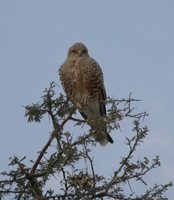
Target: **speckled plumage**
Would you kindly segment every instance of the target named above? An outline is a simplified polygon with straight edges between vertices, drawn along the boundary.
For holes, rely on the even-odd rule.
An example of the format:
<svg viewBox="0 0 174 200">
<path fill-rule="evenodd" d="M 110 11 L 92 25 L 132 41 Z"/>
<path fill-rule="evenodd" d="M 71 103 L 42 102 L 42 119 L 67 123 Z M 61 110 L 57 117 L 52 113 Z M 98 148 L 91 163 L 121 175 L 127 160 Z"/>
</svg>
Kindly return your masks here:
<svg viewBox="0 0 174 200">
<path fill-rule="evenodd" d="M 89 125 L 93 128 L 95 133 L 94 135 L 97 141 L 104 145 L 109 141 L 113 143 L 112 138 L 108 134 L 106 129 L 106 125 L 104 121 L 104 116 L 106 116 L 106 110 L 104 101 L 106 100 L 106 94 L 104 85 L 103 74 L 101 69 L 96 61 L 89 56 L 88 51 L 86 47 L 83 43 L 76 43 L 69 49 L 67 58 L 61 66 L 59 70 L 60 79 L 65 92 L 70 99 L 77 107 L 83 117 L 88 121 Z"/>
</svg>

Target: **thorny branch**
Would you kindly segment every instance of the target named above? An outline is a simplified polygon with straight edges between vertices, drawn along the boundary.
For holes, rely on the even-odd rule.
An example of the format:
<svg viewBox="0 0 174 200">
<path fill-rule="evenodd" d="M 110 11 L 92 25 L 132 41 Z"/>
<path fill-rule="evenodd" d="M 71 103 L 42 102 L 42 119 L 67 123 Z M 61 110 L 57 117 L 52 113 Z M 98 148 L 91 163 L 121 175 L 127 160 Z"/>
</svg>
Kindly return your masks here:
<svg viewBox="0 0 174 200">
<path fill-rule="evenodd" d="M 53 126 L 53 130 L 48 140 L 36 158 L 35 162 L 31 161 L 32 167 L 27 167 L 24 163 L 26 157 L 19 159 L 15 156 L 11 161 L 9 165 L 15 169 L 8 172 L 3 172 L 0 174 L 5 179 L 0 181 L 0 199 L 7 195 L 14 195 L 14 198 L 19 200 L 24 199 L 28 200 L 33 199 L 43 200 L 46 199 L 61 200 L 66 199 L 70 200 L 91 199 L 98 199 L 143 200 L 147 199 L 158 200 L 158 197 L 163 197 L 167 189 L 172 186 L 172 182 L 164 185 L 155 185 L 151 188 L 141 195 L 136 195 L 134 191 L 130 190 L 130 194 L 126 195 L 124 192 L 124 187 L 120 186 L 126 183 L 131 184 L 130 181 L 139 181 L 146 185 L 148 184 L 142 178 L 151 170 L 160 165 L 160 161 L 158 156 L 151 161 L 146 157 L 141 161 L 133 162 L 132 159 L 137 148 L 144 140 L 149 131 L 146 126 L 141 127 L 141 122 L 148 114 L 145 112 L 135 113 L 135 108 L 131 105 L 140 101 L 133 98 L 131 93 L 127 99 L 117 99 L 109 98 L 106 102 L 108 109 L 106 120 L 108 131 L 112 133 L 113 130 L 120 128 L 120 122 L 125 118 L 134 119 L 134 125 L 133 130 L 134 136 L 131 138 L 126 138 L 126 144 L 129 148 L 127 154 L 122 158 L 118 167 L 113 173 L 112 177 L 109 179 L 97 173 L 97 169 L 95 167 L 95 158 L 92 151 L 95 147 L 96 143 L 90 132 L 79 137 L 73 137 L 71 133 L 64 131 L 65 127 L 68 122 L 72 122 L 79 126 L 86 124 L 85 121 L 74 116 L 76 109 L 71 102 L 61 94 L 57 99 L 55 92 L 55 85 L 53 81 L 49 88 L 44 90 L 44 95 L 42 98 L 42 102 L 34 104 L 25 107 L 26 111 L 25 115 L 28 119 L 29 122 L 41 122 L 41 120 L 45 114 L 49 114 Z M 51 177 L 56 177 L 57 173 L 60 187 L 58 191 L 54 191 L 51 189 L 44 189 L 48 181 Z M 57 143 L 55 152 L 49 157 L 47 153 L 54 139 L 56 139 Z M 86 164 L 84 168 L 79 164 L 84 160 Z M 46 162 L 43 158 L 47 156 Z"/>
</svg>

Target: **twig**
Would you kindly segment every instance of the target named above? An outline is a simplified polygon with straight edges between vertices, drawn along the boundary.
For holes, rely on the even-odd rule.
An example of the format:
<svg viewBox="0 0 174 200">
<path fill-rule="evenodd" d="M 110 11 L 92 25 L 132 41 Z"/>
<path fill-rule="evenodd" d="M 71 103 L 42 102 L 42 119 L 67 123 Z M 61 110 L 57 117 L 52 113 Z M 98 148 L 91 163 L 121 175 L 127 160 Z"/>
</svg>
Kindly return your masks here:
<svg viewBox="0 0 174 200">
<path fill-rule="evenodd" d="M 55 136 L 55 133 L 53 132 L 50 138 L 46 144 L 43 148 L 39 155 L 32 168 L 29 174 L 28 174 L 30 178 L 32 178 L 34 174 L 36 169 L 40 162 L 43 156 L 50 145 L 53 140 Z"/>
</svg>

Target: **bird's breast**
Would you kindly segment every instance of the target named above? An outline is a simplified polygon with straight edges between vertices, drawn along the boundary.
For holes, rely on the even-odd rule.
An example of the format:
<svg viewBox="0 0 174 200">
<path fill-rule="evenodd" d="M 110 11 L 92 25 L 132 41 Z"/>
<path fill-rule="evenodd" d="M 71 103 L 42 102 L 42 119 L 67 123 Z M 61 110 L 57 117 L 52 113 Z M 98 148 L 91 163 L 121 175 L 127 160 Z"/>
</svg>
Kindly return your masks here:
<svg viewBox="0 0 174 200">
<path fill-rule="evenodd" d="M 77 107 L 82 108 L 87 102 L 90 97 L 89 80 L 89 73 L 88 66 L 83 59 L 84 58 L 74 58 L 72 59 L 67 61 L 67 62 L 63 67 L 61 71 L 61 76 L 64 89 L 71 99 L 76 105 Z"/>
<path fill-rule="evenodd" d="M 73 80 L 74 84 L 73 91 L 73 100 L 78 107 L 82 107 L 86 104 L 88 99 L 90 95 L 90 94 L 87 88 L 87 82 L 88 84 L 87 77 L 87 70 L 84 68 L 83 63 L 76 61 L 75 63 L 74 61 L 73 78 L 74 76 Z"/>
</svg>

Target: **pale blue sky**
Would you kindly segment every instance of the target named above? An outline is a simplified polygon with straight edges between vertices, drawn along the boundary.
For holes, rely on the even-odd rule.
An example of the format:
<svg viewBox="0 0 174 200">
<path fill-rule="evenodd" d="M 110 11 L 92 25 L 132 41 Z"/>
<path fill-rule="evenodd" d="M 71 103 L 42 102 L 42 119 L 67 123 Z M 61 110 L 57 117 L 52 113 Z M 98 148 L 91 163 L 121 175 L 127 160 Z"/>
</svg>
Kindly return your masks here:
<svg viewBox="0 0 174 200">
<path fill-rule="evenodd" d="M 174 100 L 174 21 L 174 1 L 170 0 L 140 0 L 124 1 L 112 0 L 108 1 L 94 0 L 85 1 L 79 0 L 69 1 L 23 0 L 0 0 L 0 89 L 1 93 L 0 108 L 0 121 L 1 129 L 0 152 L 0 169 L 7 169 L 8 157 L 14 154 L 22 156 L 27 154 L 28 158 L 36 159 L 36 152 L 40 150 L 47 140 L 49 136 L 49 131 L 52 130 L 48 119 L 44 119 L 43 124 L 28 124 L 24 116 L 24 109 L 22 106 L 38 101 L 44 89 L 52 81 L 60 84 L 57 73 L 58 68 L 63 62 L 66 57 L 68 48 L 74 43 L 78 41 L 84 42 L 87 45 L 90 55 L 98 61 L 103 70 L 107 95 L 122 98 L 128 97 L 131 91 L 133 96 L 142 100 L 143 102 L 136 104 L 138 111 L 148 111 L 150 115 L 146 122 L 151 131 L 148 137 L 137 153 L 137 159 L 145 155 L 151 158 L 158 154 L 161 158 L 162 166 L 149 175 L 147 179 L 152 183 L 165 183 L 174 179 L 174 161 L 173 157 L 174 143 L 174 125 L 173 118 L 174 108 L 173 104 Z M 109 174 L 124 152 L 123 144 L 119 142 L 124 136 L 129 136 L 129 132 L 124 131 L 123 126 L 123 132 L 113 135 L 115 141 L 114 145 L 109 145 L 105 148 L 97 146 L 95 156 L 101 172 Z M 167 194 L 172 198 L 172 190 Z M 62 92 L 61 86 L 56 92 Z"/>
</svg>

